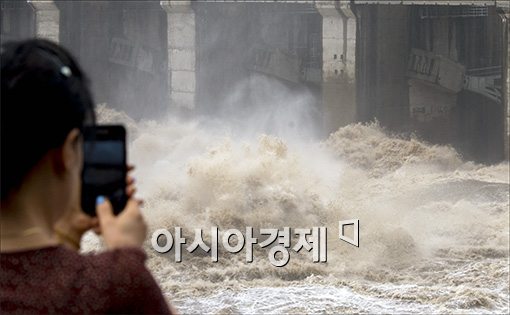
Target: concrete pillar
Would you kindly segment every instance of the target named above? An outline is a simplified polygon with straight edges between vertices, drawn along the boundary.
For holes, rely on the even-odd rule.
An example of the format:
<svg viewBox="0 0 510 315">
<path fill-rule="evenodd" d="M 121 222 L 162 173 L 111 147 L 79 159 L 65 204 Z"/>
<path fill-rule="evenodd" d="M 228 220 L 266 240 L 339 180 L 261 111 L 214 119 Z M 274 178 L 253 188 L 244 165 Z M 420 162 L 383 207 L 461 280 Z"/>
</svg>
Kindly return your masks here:
<svg viewBox="0 0 510 315">
<path fill-rule="evenodd" d="M 196 57 L 196 40 L 195 15 L 191 5 L 191 1 L 161 1 L 160 3 L 167 13 L 168 33 L 168 80 L 171 106 L 182 108 L 193 109 L 195 105 L 196 77 L 195 69 Z"/>
<path fill-rule="evenodd" d="M 323 30 L 322 34 L 323 52 L 323 80 L 322 89 L 326 131 L 330 132 L 334 131 L 340 127 L 355 122 L 357 118 L 355 63 L 356 37 L 356 19 L 348 3 L 333 1 L 316 1 L 315 5 L 318 11 L 322 15 L 323 21 Z"/>
<path fill-rule="evenodd" d="M 37 37 L 44 38 L 51 40 L 55 42 L 59 42 L 60 13 L 58 8 L 55 3 L 51 0 L 28 0 L 27 2 L 31 5 L 34 10 L 35 18 L 35 32 Z"/>
<path fill-rule="evenodd" d="M 505 40 L 507 45 L 506 50 L 506 55 L 503 63 L 505 74 L 504 73 L 505 81 L 503 94 L 504 98 L 503 99 L 505 103 L 504 106 L 504 128 L 505 132 L 504 137 L 504 144 L 505 156 L 506 160 L 509 160 L 510 152 L 510 9 L 507 9 L 505 15 L 506 30 L 504 33 L 503 39 Z"/>
</svg>

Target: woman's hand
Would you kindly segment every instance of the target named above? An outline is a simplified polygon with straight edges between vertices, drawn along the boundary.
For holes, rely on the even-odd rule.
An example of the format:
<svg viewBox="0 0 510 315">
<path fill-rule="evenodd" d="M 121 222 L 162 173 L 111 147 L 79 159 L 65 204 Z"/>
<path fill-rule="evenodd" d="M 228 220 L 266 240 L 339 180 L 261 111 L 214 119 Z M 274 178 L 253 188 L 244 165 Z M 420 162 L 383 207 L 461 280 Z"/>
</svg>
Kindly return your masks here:
<svg viewBox="0 0 510 315">
<path fill-rule="evenodd" d="M 101 234 L 107 247 L 111 249 L 116 248 L 133 246 L 138 247 L 142 245 L 145 239 L 147 231 L 147 227 L 142 215 L 139 207 L 143 201 L 133 198 L 136 191 L 134 178 L 128 176 L 127 181 L 126 193 L 129 199 L 124 210 L 117 217 L 113 213 L 113 209 L 111 203 L 106 199 L 102 197 L 98 197 L 96 209 L 97 217 L 99 221 L 98 227 L 94 229 L 96 233 Z M 131 165 L 127 170 L 129 171 L 134 169 Z"/>
<path fill-rule="evenodd" d="M 91 229 L 97 234 L 102 234 L 102 227 L 100 223 L 99 213 L 97 217 L 92 217 L 84 213 L 79 206 L 67 213 L 58 220 L 54 226 L 54 230 L 57 237 L 61 244 L 72 249 L 79 250 L 81 238 L 85 232 Z M 134 178 L 128 175 L 126 179 L 126 194 L 130 201 L 132 200 L 136 191 L 134 183 L 135 182 Z M 135 168 L 132 166 L 128 166 L 128 172 L 131 172 Z M 128 202 L 124 211 L 130 207 L 130 202 Z M 141 201 L 137 201 L 137 208 Z M 111 206 L 108 201 L 107 204 L 111 209 Z M 108 232 L 108 238 L 112 232 Z M 107 231 L 110 228 L 106 227 Z"/>
<path fill-rule="evenodd" d="M 147 227 L 140 210 L 139 206 L 142 202 L 133 198 L 129 199 L 125 208 L 119 215 L 115 216 L 113 213 L 113 209 L 111 203 L 106 199 L 102 197 L 98 197 L 96 211 L 99 221 L 102 236 L 107 247 L 110 249 L 125 247 L 140 247 L 143 243 L 145 239 L 147 231 Z"/>
</svg>

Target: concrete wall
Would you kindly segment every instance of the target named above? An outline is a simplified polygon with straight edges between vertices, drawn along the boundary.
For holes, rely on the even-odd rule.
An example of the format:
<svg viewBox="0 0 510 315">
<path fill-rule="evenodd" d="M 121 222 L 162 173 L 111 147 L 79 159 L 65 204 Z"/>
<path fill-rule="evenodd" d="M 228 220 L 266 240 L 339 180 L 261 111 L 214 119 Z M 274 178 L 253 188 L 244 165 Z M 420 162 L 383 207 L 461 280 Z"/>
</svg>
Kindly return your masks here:
<svg viewBox="0 0 510 315">
<path fill-rule="evenodd" d="M 97 103 L 106 103 L 110 106 L 125 111 L 134 118 L 154 118 L 170 108 L 167 91 L 167 15 L 158 2 L 112 1 L 52 1 L 35 0 L 31 1 L 1 1 L 1 41 L 29 39 L 35 36 L 49 39 L 58 42 L 69 50 L 76 58 L 91 80 L 92 92 Z"/>
<path fill-rule="evenodd" d="M 196 77 L 195 73 L 196 47 L 196 37 L 195 14 L 191 6 L 191 1 L 161 1 L 161 4 L 167 13 L 167 19 L 168 31 L 167 35 L 168 53 L 168 83 L 171 106 L 190 110 L 195 108 Z"/>
<path fill-rule="evenodd" d="M 510 7 L 505 11 L 504 18 L 504 23 L 506 23 L 506 31 L 503 37 L 503 43 L 507 42 L 506 43 L 506 50 L 505 52 L 506 56 L 505 61 L 507 61 L 503 63 L 503 74 L 504 82 L 506 82 L 506 88 L 504 88 L 504 98 L 503 98 L 505 102 L 504 107 L 505 125 L 505 134 L 503 138 L 504 143 L 505 155 L 506 160 L 509 160 L 510 156 Z"/>
<path fill-rule="evenodd" d="M 359 5 L 355 7 L 359 28 L 357 60 L 358 112 L 359 119 L 366 121 L 376 118 L 385 126 L 392 130 L 417 133 L 420 137 L 433 143 L 452 144 L 467 159 L 490 163 L 499 161 L 504 158 L 505 113 L 503 104 L 484 94 L 482 89 L 472 91 L 464 86 L 464 75 L 480 76 L 479 69 L 505 68 L 501 60 L 508 57 L 501 49 L 509 43 L 503 39 L 500 22 L 494 7 L 489 8 L 487 15 L 480 16 L 448 18 L 449 7 L 430 7 L 394 5 Z M 424 52 L 421 58 L 422 67 L 433 64 L 439 73 L 424 74 L 413 73 L 412 56 L 416 49 Z M 430 9 L 444 17 L 423 17 L 421 8 Z"/>
<path fill-rule="evenodd" d="M 35 20 L 33 8 L 26 1 L 4 1 L 0 2 L 1 9 L 0 41 L 4 42 L 12 40 L 18 40 L 30 38 L 35 35 Z"/>
<path fill-rule="evenodd" d="M 54 1 L 33 0 L 27 1 L 19 1 L 8 0 L 1 2 L 1 41 L 4 42 L 10 40 L 21 40 L 31 38 L 35 36 L 48 39 L 59 43 L 60 17 L 60 11 Z"/>
<path fill-rule="evenodd" d="M 31 0 L 27 2 L 29 2 L 34 9 L 35 15 L 35 31 L 37 37 L 45 38 L 59 43 L 60 16 L 59 10 L 54 1 L 38 0 Z"/>
<path fill-rule="evenodd" d="M 67 1 L 57 3 L 60 9 L 61 28 L 60 33 L 61 43 L 75 55 L 91 79 L 92 90 L 97 103 L 106 103 L 111 107 L 125 111 L 134 118 L 154 118 L 169 109 L 167 89 L 167 72 L 166 14 L 159 4 L 154 2 L 141 2 L 127 1 L 123 2 L 89 1 Z"/>
<path fill-rule="evenodd" d="M 248 115 L 263 107 L 271 107 L 283 102 L 283 94 L 287 98 L 292 90 L 292 98 L 310 92 L 320 98 L 322 59 L 322 18 L 311 5 L 271 3 L 222 3 L 200 2 L 193 5 L 196 18 L 196 54 L 197 58 L 196 69 L 196 111 L 201 114 L 217 115 L 224 117 L 229 116 Z"/>
<path fill-rule="evenodd" d="M 198 104 L 213 113 L 239 82 L 256 73 L 283 81 L 297 91 L 304 88 L 320 90 L 326 132 L 333 131 L 339 127 L 357 121 L 367 121 L 376 118 L 385 126 L 398 131 L 416 131 L 424 138 L 433 142 L 454 144 L 468 159 L 495 162 L 508 155 L 510 113 L 509 94 L 510 87 L 508 27 L 504 30 L 493 6 L 486 17 L 418 17 L 418 8 L 436 8 L 432 6 L 392 5 L 355 5 L 351 7 L 352 2 L 324 1 L 297 4 L 285 3 L 194 3 L 190 1 L 132 2 L 69 2 L 33 0 L 25 2 L 15 1 L 2 1 L 2 40 L 27 38 L 34 35 L 59 41 L 74 53 L 92 78 L 94 92 L 97 100 L 128 111 L 133 117 L 146 117 L 157 112 L 156 107 L 167 109 L 180 108 L 193 112 Z M 424 50 L 465 67 L 465 72 L 482 67 L 502 67 L 502 103 L 474 91 L 450 89 L 428 83 L 408 74 L 408 62 L 413 48 Z M 318 69 L 296 66 L 310 59 L 308 49 L 311 43 L 308 37 L 313 31 L 320 35 L 321 44 Z M 258 49 L 276 58 L 265 69 L 253 67 L 253 57 Z M 320 14 L 321 31 L 315 32 L 315 16 L 308 21 L 301 15 L 313 6 Z M 429 108 L 433 114 L 427 117 L 413 114 L 416 108 Z M 503 2 L 503 10 L 508 20 L 508 2 Z M 438 12 L 448 13 L 448 6 L 439 6 Z M 310 18 L 316 12 L 306 12 Z"/>
<path fill-rule="evenodd" d="M 466 159 L 474 160 L 479 162 L 492 163 L 499 162 L 505 158 L 505 139 L 504 98 L 497 101 L 481 93 L 483 89 L 476 92 L 465 87 L 458 94 L 458 99 L 451 116 L 453 120 L 450 129 L 454 132 L 452 142 L 455 146 Z M 476 69 L 493 67 L 501 69 L 497 72 L 498 81 L 502 82 L 505 66 L 503 62 L 507 57 L 504 48 L 507 44 L 503 37 L 501 20 L 493 6 L 488 11 L 488 15 L 484 17 L 476 17 L 458 20 L 457 27 L 458 62 L 466 68 L 466 75 L 478 76 Z M 500 86 L 498 90 L 501 96 L 502 84 L 496 84 Z"/>
<path fill-rule="evenodd" d="M 452 144 L 466 159 L 489 163 L 498 162 L 504 158 L 506 141 L 505 118 L 509 116 L 503 112 L 509 106 L 485 94 L 483 87 L 474 89 L 464 84 L 464 74 L 483 82 L 483 71 L 500 68 L 507 72 L 507 67 L 501 63 L 508 56 L 502 49 L 509 44 L 502 36 L 502 27 L 494 7 L 489 8 L 486 15 L 478 16 L 448 18 L 449 7 L 361 5 L 356 8 L 361 37 L 358 41 L 358 65 L 359 110 L 362 121 L 376 118 L 385 126 L 393 130 L 416 133 L 424 139 L 434 143 Z M 422 8 L 444 17 L 422 17 Z M 415 54 L 419 55 L 419 66 L 429 70 L 415 69 Z M 498 77 L 497 72 L 490 75 Z"/>
<path fill-rule="evenodd" d="M 409 89 L 406 74 L 409 49 L 408 6 L 381 6 L 365 5 L 356 7 L 356 12 L 360 28 L 358 42 L 358 78 L 357 82 L 359 99 L 358 104 L 360 111 L 359 119 L 363 121 L 369 121 L 377 118 L 383 125 L 395 130 L 403 130 L 409 123 Z"/>
<path fill-rule="evenodd" d="M 334 1 L 322 1 L 315 4 L 318 11 L 322 16 L 322 59 L 323 63 L 322 68 L 322 98 L 323 102 L 322 106 L 325 118 L 325 126 L 326 132 L 332 132 L 343 126 L 357 121 L 356 88 L 356 20 L 348 4 L 344 4 L 340 5 Z"/>
</svg>

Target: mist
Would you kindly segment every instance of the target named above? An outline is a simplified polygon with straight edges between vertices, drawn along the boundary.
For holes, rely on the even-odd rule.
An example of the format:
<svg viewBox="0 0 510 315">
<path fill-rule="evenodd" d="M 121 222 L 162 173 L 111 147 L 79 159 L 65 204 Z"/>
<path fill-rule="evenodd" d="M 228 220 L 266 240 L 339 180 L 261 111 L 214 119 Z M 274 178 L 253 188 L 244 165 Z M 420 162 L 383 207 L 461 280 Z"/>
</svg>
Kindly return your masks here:
<svg viewBox="0 0 510 315">
<path fill-rule="evenodd" d="M 99 122 L 120 122 L 129 126 L 129 160 L 138 167 L 135 172 L 150 231 L 180 227 L 187 238 L 193 239 L 193 229 L 203 228 L 205 242 L 210 245 L 209 227 L 218 226 L 221 232 L 234 227 L 244 232 L 245 227 L 270 228 L 324 226 L 328 228 L 328 262 L 320 264 L 313 263 L 309 252 L 291 253 L 291 259 L 283 269 L 271 266 L 265 250 L 254 247 L 254 263 L 245 263 L 243 254 L 233 255 L 220 250 L 218 263 L 213 263 L 206 252 L 191 254 L 184 250 L 181 264 L 174 261 L 174 250 L 166 254 L 157 254 L 147 241 L 146 248 L 150 256 L 149 266 L 156 274 L 163 290 L 182 312 L 244 313 L 263 312 L 425 312 L 429 313 L 503 311 L 508 305 L 508 224 L 508 162 L 487 166 L 468 160 L 450 144 L 433 144 L 410 132 L 392 131 L 376 119 L 365 123 L 351 123 L 328 132 L 328 114 L 317 85 L 291 82 L 245 66 L 259 42 L 253 39 L 265 31 L 253 30 L 258 15 L 231 6 L 228 17 L 207 30 L 210 37 L 200 44 L 198 60 L 202 60 L 197 76 L 196 108 L 171 108 L 156 114 L 134 119 L 120 109 L 113 109 L 107 104 L 98 107 Z M 352 218 L 360 219 L 360 247 L 356 248 L 338 240 L 338 221 Z M 89 234 L 84 244 L 85 251 L 98 249 L 98 238 Z M 212 19 L 224 11 L 214 7 L 208 11 Z"/>
<path fill-rule="evenodd" d="M 507 130 L 502 83 L 505 77 L 502 15 L 494 7 L 395 5 L 316 2 L 224 3 L 208 2 L 76 1 L 55 3 L 60 13 L 55 37 L 75 55 L 91 80 L 99 124 L 120 123 L 128 129 L 128 161 L 136 167 L 137 197 L 144 199 L 143 212 L 150 231 L 144 248 L 149 258 L 147 264 L 170 303 L 183 313 L 508 313 L 509 299 L 509 164 L 505 157 Z M 261 228 L 327 228 L 327 262 L 313 263 L 311 252 L 289 250 L 290 260 L 284 268 L 274 267 L 267 258 L 269 249 L 254 245 L 254 262 L 247 263 L 244 250 L 236 255 L 220 250 L 217 264 L 206 251 L 183 252 L 182 262 L 175 262 L 175 248 L 163 255 L 151 248 L 150 235 L 157 229 L 173 230 L 180 226 L 189 246 L 197 228 L 203 229 L 205 243 L 211 244 L 210 227 L 219 227 L 221 236 L 227 229 L 253 227 L 258 238 Z M 34 12 L 26 3 L 7 1 L 2 6 L 2 35 L 12 39 L 31 37 L 37 27 Z M 339 220 L 360 220 L 360 247 L 353 246 L 339 239 Z M 82 252 L 101 251 L 101 238 L 89 232 L 82 241 Z M 8 14 L 30 23 L 5 29 Z"/>
</svg>

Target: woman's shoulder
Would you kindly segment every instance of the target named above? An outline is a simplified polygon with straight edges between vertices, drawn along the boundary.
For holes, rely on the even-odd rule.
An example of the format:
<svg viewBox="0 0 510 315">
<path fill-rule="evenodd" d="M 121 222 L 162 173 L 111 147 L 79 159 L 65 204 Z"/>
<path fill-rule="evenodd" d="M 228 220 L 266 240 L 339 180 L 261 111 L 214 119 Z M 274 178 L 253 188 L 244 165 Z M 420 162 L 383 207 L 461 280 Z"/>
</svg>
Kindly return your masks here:
<svg viewBox="0 0 510 315">
<path fill-rule="evenodd" d="M 96 279 L 108 279 L 108 287 L 107 291 L 110 296 L 111 308 L 117 311 L 125 312 L 126 306 L 129 305 L 129 310 L 136 313 L 144 314 L 148 313 L 169 314 L 169 310 L 160 288 L 148 269 L 144 266 L 147 257 L 144 251 L 140 248 L 131 247 L 111 250 L 97 254 L 89 255 L 84 256 L 87 264 L 89 264 L 89 270 L 102 270 L 95 274 Z"/>
<path fill-rule="evenodd" d="M 1 253 L 1 261 L 0 290 L 2 294 L 0 301 L 2 308 L 12 309 L 19 309 L 20 305 L 17 301 L 23 301 L 21 309 L 31 312 L 41 308 L 58 310 L 59 313 L 71 312 L 73 307 L 89 312 L 107 312 L 111 311 L 124 312 L 133 305 L 142 304 L 140 300 L 160 292 L 153 290 L 148 290 L 155 282 L 145 266 L 146 254 L 140 248 L 125 248 L 106 251 L 99 253 L 82 254 L 63 247 L 58 246 L 5 254 Z"/>
<path fill-rule="evenodd" d="M 60 246 L 47 247 L 10 252 L 2 252 L 0 258 L 2 269 L 13 273 L 20 272 L 24 273 L 31 270 L 39 272 L 43 270 L 50 271 L 56 268 L 62 268 L 68 266 L 76 267 L 80 260 L 80 255 L 77 253 Z"/>
<path fill-rule="evenodd" d="M 100 272 L 97 268 L 106 269 L 114 269 L 118 270 L 119 268 L 136 269 L 143 266 L 147 257 L 145 253 L 141 248 L 131 247 L 122 248 L 100 252 L 98 253 L 92 252 L 81 254 L 75 251 L 62 246 L 49 247 L 19 251 L 15 252 L 1 253 L 0 257 L 1 259 L 2 267 L 16 269 L 19 267 L 29 267 L 50 268 L 52 267 L 78 269 L 88 269 L 92 268 Z"/>
<path fill-rule="evenodd" d="M 147 277 L 152 277 L 145 265 L 147 257 L 145 253 L 141 248 L 131 247 L 122 248 L 109 250 L 98 253 L 89 253 L 81 255 L 82 265 L 83 271 L 87 276 L 99 281 L 107 281 L 114 289 L 120 285 L 128 285 L 145 281 Z"/>
<path fill-rule="evenodd" d="M 1 269 L 5 272 L 2 277 L 3 282 L 9 281 L 11 277 L 30 277 L 37 274 L 36 279 L 40 279 L 44 281 L 50 280 L 56 282 L 64 283 L 75 282 L 78 280 L 86 285 L 99 285 L 102 287 L 114 286 L 119 282 L 125 282 L 126 278 L 132 277 L 137 274 L 142 275 L 147 271 L 145 267 L 146 253 L 140 248 L 123 248 L 96 253 L 81 254 L 77 252 L 62 246 L 49 247 L 0 254 Z"/>
<path fill-rule="evenodd" d="M 128 247 L 124 248 L 121 248 L 103 251 L 98 253 L 94 252 L 87 253 L 79 255 L 83 261 L 86 267 L 97 267 L 101 266 L 106 268 L 111 267 L 117 270 L 122 268 L 129 269 L 137 269 L 144 266 L 147 257 L 145 253 L 141 248 L 135 247 Z"/>
</svg>

